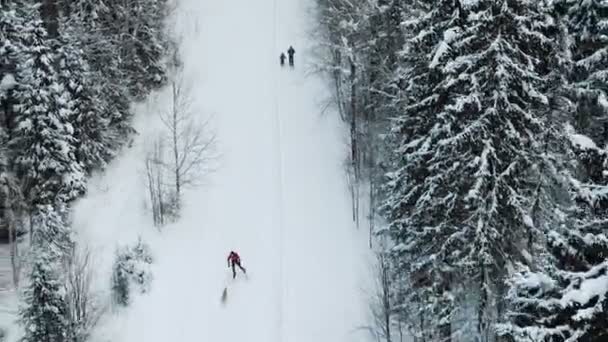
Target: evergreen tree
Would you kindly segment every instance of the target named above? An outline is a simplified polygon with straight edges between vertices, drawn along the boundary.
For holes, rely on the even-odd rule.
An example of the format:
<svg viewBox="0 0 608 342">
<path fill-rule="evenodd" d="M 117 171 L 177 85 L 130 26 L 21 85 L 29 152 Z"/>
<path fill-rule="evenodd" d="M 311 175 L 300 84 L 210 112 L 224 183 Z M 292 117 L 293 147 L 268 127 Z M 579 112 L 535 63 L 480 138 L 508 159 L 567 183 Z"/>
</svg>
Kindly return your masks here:
<svg viewBox="0 0 608 342">
<path fill-rule="evenodd" d="M 24 305 L 20 310 L 19 314 L 21 323 L 24 327 L 25 333 L 21 341 L 28 342 L 65 342 L 68 329 L 68 323 L 66 319 L 66 303 L 63 297 L 62 291 L 63 287 L 60 279 L 57 273 L 57 263 L 51 255 L 42 251 L 37 251 L 33 262 L 28 284 L 24 292 L 23 301 Z"/>
<path fill-rule="evenodd" d="M 508 267 L 517 261 L 526 261 L 532 248 L 530 243 L 550 222 L 536 218 L 552 219 L 551 189 L 559 180 L 554 157 L 544 140 L 554 139 L 547 115 L 546 77 L 552 64 L 553 24 L 536 2 L 513 0 L 463 2 L 455 0 L 415 1 L 411 12 L 417 14 L 407 22 L 408 35 L 402 63 L 407 67 L 405 91 L 407 97 L 401 114 L 393 120 L 392 139 L 395 143 L 385 189 L 389 196 L 384 207 L 392 236 L 398 244 L 394 251 L 402 271 L 413 279 L 414 289 L 433 313 L 435 326 L 444 340 L 460 327 L 452 326 L 451 322 L 466 315 L 457 304 L 464 291 L 476 293 L 475 317 L 463 317 L 475 327 L 468 334 L 486 340 L 501 309 L 497 299 L 502 292 L 501 283 Z"/>
<path fill-rule="evenodd" d="M 105 117 L 103 111 L 104 107 L 102 91 L 93 78 L 93 74 L 88 65 L 83 51 L 79 48 L 79 42 L 63 38 L 56 55 L 59 62 L 59 82 L 65 85 L 66 89 L 70 94 L 73 101 L 72 116 L 68 119 L 74 128 L 74 135 L 77 159 L 84 165 L 87 171 L 91 171 L 103 167 L 113 154 L 112 144 L 108 136 L 109 128 L 109 119 Z"/>
<path fill-rule="evenodd" d="M 67 317 L 67 306 L 64 296 L 64 288 L 59 272 L 62 260 L 73 247 L 73 242 L 70 231 L 65 222 L 65 210 L 59 203 L 57 209 L 50 205 L 41 205 L 37 206 L 33 219 L 34 230 L 33 253 L 34 258 L 29 278 L 29 282 L 23 294 L 23 304 L 19 313 L 21 322 L 24 327 L 25 333 L 22 341 L 27 342 L 65 342 L 69 329 L 69 321 Z"/>
<path fill-rule="evenodd" d="M 135 131 L 132 126 L 132 116 L 130 105 L 132 99 L 141 99 L 151 90 L 166 84 L 166 71 L 164 63 L 165 54 L 169 45 L 168 38 L 165 33 L 164 20 L 167 14 L 166 0 L 142 0 L 127 2 L 101 2 L 89 0 L 79 0 L 72 3 L 66 13 L 64 34 L 70 37 L 77 37 L 90 69 L 91 78 L 94 82 L 93 90 L 96 95 L 96 109 L 107 127 L 103 135 L 104 145 L 108 147 L 105 154 L 111 158 L 122 145 L 130 140 Z M 99 139 L 92 137 L 92 142 L 98 143 Z M 94 157 L 98 154 L 94 151 L 89 151 Z"/>
<path fill-rule="evenodd" d="M 74 129 L 69 120 L 73 113 L 73 100 L 60 81 L 54 65 L 55 59 L 53 52 L 55 41 L 48 40 L 41 21 L 34 17 L 29 19 L 33 25 L 22 29 L 23 49 L 16 71 L 18 85 L 15 89 L 15 98 L 18 103 L 15 119 L 15 130 L 10 143 L 14 157 L 14 166 L 24 185 L 24 192 L 30 204 L 53 203 L 58 197 L 68 202 L 84 191 L 83 171 L 81 165 L 77 160 L 74 133 Z M 29 13 L 37 13 L 33 9 Z"/>
<path fill-rule="evenodd" d="M 18 6 L 11 2 L 7 4 L 0 4 L 0 119 L 0 125 L 5 131 L 8 139 L 14 126 L 14 110 L 13 106 L 15 103 L 13 95 L 13 90 L 16 84 L 15 68 L 22 50 L 20 34 L 24 29 L 29 24 L 17 10 Z M 3 145 L 7 145 L 6 141 L 2 141 Z"/>
<path fill-rule="evenodd" d="M 91 62 L 96 70 L 100 70 L 110 67 L 112 72 L 119 71 L 126 84 L 129 94 L 136 99 L 140 99 L 150 91 L 163 85 L 166 81 L 166 70 L 163 59 L 168 45 L 168 39 L 165 34 L 164 23 L 168 10 L 166 0 L 139 0 L 127 2 L 113 0 L 102 2 L 90 0 L 78 0 L 74 5 L 74 10 L 72 15 L 88 33 L 87 43 L 89 44 Z"/>
<path fill-rule="evenodd" d="M 606 170 L 608 163 L 608 153 L 596 144 L 605 144 L 608 124 L 606 99 L 607 27 L 608 5 L 604 1 L 558 1 L 553 3 L 558 20 L 565 23 L 566 30 L 563 41 L 567 69 L 564 75 L 566 80 L 565 91 L 575 105 L 571 119 L 577 130 L 585 135 L 575 133 L 570 126 L 567 131 L 572 143 L 572 153 L 565 158 L 576 162 L 572 168 L 571 189 L 572 202 L 562 221 L 547 237 L 547 247 L 551 254 L 539 258 L 539 264 L 532 267 L 523 266 L 511 281 L 509 294 L 507 298 L 510 304 L 509 321 L 499 326 L 501 333 L 516 341 L 542 340 L 547 341 L 602 341 L 606 339 L 606 314 L 608 310 L 607 291 L 601 284 L 608 282 L 607 273 L 608 240 L 605 235 L 608 213 Z"/>
<path fill-rule="evenodd" d="M 605 228 L 608 223 L 608 183 L 605 176 L 608 171 L 608 152 L 597 147 L 589 137 L 573 133 L 573 129 L 569 129 L 573 150 L 579 162 L 579 171 L 572 180 L 572 196 L 574 200 L 568 212 L 564 214 L 562 222 L 547 237 L 547 243 L 551 254 L 543 256 L 540 263 L 533 268 L 525 266 L 512 278 L 507 298 L 510 303 L 509 322 L 499 326 L 499 332 L 515 341 L 550 341 L 554 342 L 577 341 L 597 342 L 605 340 L 608 336 L 608 289 L 605 285 L 608 281 L 608 239 L 605 234 Z"/>
<path fill-rule="evenodd" d="M 62 202 L 58 201 L 53 205 L 38 205 L 35 209 L 32 220 L 32 223 L 35 228 L 33 239 L 33 245 L 34 251 L 41 250 L 55 258 L 55 260 L 59 260 L 70 254 L 74 247 L 74 242 L 72 237 L 72 233 L 67 221 L 69 215 L 68 208 Z"/>
<path fill-rule="evenodd" d="M 575 127 L 582 133 L 590 137 L 597 143 L 602 145 L 608 143 L 608 2 L 600 0 L 586 0 L 584 1 L 567 1 L 563 5 L 570 39 L 567 41 L 572 65 L 569 77 L 571 82 L 568 89 L 577 105 L 575 121 Z"/>
</svg>

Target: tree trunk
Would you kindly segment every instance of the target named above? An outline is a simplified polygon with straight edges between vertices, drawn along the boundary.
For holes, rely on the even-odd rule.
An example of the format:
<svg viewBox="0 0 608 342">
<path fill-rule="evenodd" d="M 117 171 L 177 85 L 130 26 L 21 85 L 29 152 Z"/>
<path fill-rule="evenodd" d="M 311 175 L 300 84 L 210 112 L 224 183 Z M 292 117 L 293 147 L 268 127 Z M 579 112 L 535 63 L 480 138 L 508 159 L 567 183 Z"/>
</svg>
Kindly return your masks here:
<svg viewBox="0 0 608 342">
<path fill-rule="evenodd" d="M 355 176 L 356 181 L 360 180 L 359 179 L 358 158 L 358 147 L 357 124 L 356 99 L 356 67 L 353 61 L 351 59 L 350 64 L 350 71 L 351 73 L 350 78 L 351 88 L 350 109 L 351 123 L 350 127 L 351 141 L 351 152 L 352 164 Z"/>
<path fill-rule="evenodd" d="M 179 110 L 178 106 L 179 96 L 179 90 L 174 81 L 172 85 L 173 91 L 173 109 L 172 116 L 171 131 L 173 143 L 174 165 L 175 181 L 176 201 L 176 207 L 179 211 L 180 206 L 181 196 L 181 181 L 180 172 L 181 170 L 179 162 L 179 155 L 178 136 L 177 127 L 179 123 L 178 115 Z"/>
<path fill-rule="evenodd" d="M 334 49 L 333 58 L 334 56 L 334 65 L 333 76 L 336 95 L 337 98 L 336 101 L 338 108 L 338 112 L 342 120 L 346 122 L 346 116 L 344 112 L 343 100 L 342 91 L 341 84 L 342 86 L 341 58 L 341 54 L 339 49 Z"/>
<path fill-rule="evenodd" d="M 420 316 L 420 333 L 421 337 L 419 342 L 426 342 L 426 333 L 425 328 L 426 330 L 425 323 L 424 314 L 423 312 Z"/>
<path fill-rule="evenodd" d="M 165 219 L 164 215 L 165 213 L 163 193 L 162 184 L 162 171 L 161 171 L 159 166 L 157 166 L 156 186 L 157 190 L 158 201 L 159 225 L 163 225 L 165 223 Z"/>
<path fill-rule="evenodd" d="M 8 232 L 9 250 L 12 273 L 13 286 L 17 289 L 19 281 L 19 273 L 17 241 L 17 233 L 15 229 L 15 216 L 13 210 L 13 205 L 12 201 L 15 201 L 14 195 L 11 190 L 11 183 L 8 176 L 5 174 L 0 177 L 1 184 L 0 193 L 0 198 L 2 201 L 0 205 L 1 211 L 0 222 L 3 220 L 6 225 L 6 228 Z"/>
<path fill-rule="evenodd" d="M 59 17 L 58 9 L 57 0 L 41 0 L 41 5 L 40 10 L 42 19 L 44 23 L 49 37 L 52 38 L 58 38 L 58 15 Z"/>
<path fill-rule="evenodd" d="M 384 319 L 386 342 L 391 342 L 391 310 L 390 295 L 391 285 L 390 280 L 388 260 L 386 260 L 386 256 L 382 255 L 381 258 L 382 276 L 382 295 Z"/>
<path fill-rule="evenodd" d="M 33 214 L 33 209 L 30 205 L 29 211 L 28 209 L 29 223 L 29 240 L 30 246 L 32 246 L 34 242 L 34 237 L 35 231 L 34 233 Z"/>
<path fill-rule="evenodd" d="M 368 241 L 370 250 L 373 246 L 372 244 L 373 242 L 373 235 L 375 216 L 375 200 L 373 182 L 373 177 L 370 176 L 369 185 L 369 212 L 370 210 L 369 217 L 369 241 Z"/>
<path fill-rule="evenodd" d="M 368 165 L 369 197 L 369 248 L 372 248 L 373 238 L 373 233 L 375 226 L 376 209 L 376 205 L 375 180 L 376 173 L 375 150 L 374 131 L 373 126 L 374 115 L 375 114 L 371 113 L 370 118 L 370 122 L 368 122 L 368 145 L 369 156 Z"/>
<path fill-rule="evenodd" d="M 439 340 L 443 342 L 451 342 L 452 340 L 452 331 L 451 318 L 450 320 L 446 320 L 445 323 L 439 325 L 439 335 L 440 339 Z M 444 293 L 448 291 L 450 291 L 449 290 L 448 286 L 445 286 Z"/>
<path fill-rule="evenodd" d="M 10 256 L 12 271 L 13 284 L 16 289 L 19 285 L 19 272 L 18 249 L 18 243 L 16 235 L 15 226 L 15 221 L 13 213 L 11 208 L 6 208 L 6 216 L 5 216 L 8 226 L 9 237 L 10 249 Z"/>
<path fill-rule="evenodd" d="M 153 219 L 154 224 L 157 225 L 159 224 L 158 215 L 157 198 L 156 200 L 154 181 L 154 175 L 152 167 L 152 162 L 149 158 L 146 163 L 147 174 L 148 182 L 148 186 L 150 198 L 150 204 L 152 209 Z"/>
<path fill-rule="evenodd" d="M 61 3 L 62 7 L 61 5 L 62 14 L 61 12 L 62 17 L 67 18 L 69 18 L 71 14 L 71 6 L 72 0 L 63 0 Z"/>
<path fill-rule="evenodd" d="M 488 297 L 487 298 L 486 279 L 485 268 L 482 263 L 480 266 L 480 277 L 479 282 L 480 289 L 479 287 L 480 293 L 480 301 L 478 309 L 478 334 L 482 342 L 487 342 L 487 336 L 484 338 L 487 332 L 485 312 L 486 312 Z"/>
<path fill-rule="evenodd" d="M 359 227 L 359 185 L 360 181 L 359 156 L 358 129 L 357 122 L 357 109 L 356 75 L 356 67 L 354 62 L 351 58 L 350 63 L 350 73 L 351 71 L 350 79 L 351 87 L 350 110 L 350 116 L 351 152 L 352 166 L 354 177 L 353 185 L 354 191 L 354 216 L 357 228 Z"/>
</svg>

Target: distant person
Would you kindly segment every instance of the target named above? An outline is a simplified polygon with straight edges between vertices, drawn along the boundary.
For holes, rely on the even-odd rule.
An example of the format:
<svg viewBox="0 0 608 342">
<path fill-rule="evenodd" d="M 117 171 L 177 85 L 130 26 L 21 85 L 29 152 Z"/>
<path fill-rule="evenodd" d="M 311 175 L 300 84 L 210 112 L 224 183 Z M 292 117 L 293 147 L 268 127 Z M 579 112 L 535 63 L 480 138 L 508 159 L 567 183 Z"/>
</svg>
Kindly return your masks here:
<svg viewBox="0 0 608 342">
<path fill-rule="evenodd" d="M 283 66 L 284 66 L 284 64 L 286 57 L 285 53 L 282 52 L 280 56 L 280 65 Z"/>
<path fill-rule="evenodd" d="M 294 65 L 294 57 L 295 51 L 293 47 L 291 46 L 290 46 L 287 52 L 288 52 L 289 58 L 289 65 L 293 67 Z"/>
<path fill-rule="evenodd" d="M 236 276 L 236 274 L 235 265 L 239 267 L 244 274 L 246 274 L 246 270 L 245 269 L 241 264 L 240 257 L 236 252 L 232 251 L 231 251 L 227 259 L 229 268 L 232 267 L 233 276 L 233 280 Z"/>
</svg>

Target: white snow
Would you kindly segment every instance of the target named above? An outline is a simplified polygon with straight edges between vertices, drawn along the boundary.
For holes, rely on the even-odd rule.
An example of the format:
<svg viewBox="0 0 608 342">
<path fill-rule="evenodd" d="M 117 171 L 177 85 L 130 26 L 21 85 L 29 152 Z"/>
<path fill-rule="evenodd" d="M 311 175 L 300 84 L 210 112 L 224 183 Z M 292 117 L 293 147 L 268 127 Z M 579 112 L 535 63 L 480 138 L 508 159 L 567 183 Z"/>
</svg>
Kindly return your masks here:
<svg viewBox="0 0 608 342">
<path fill-rule="evenodd" d="M 578 286 L 569 288 L 568 290 L 560 300 L 561 305 L 565 307 L 575 303 L 582 304 L 587 304 L 594 296 L 599 296 L 598 302 L 600 306 L 603 301 L 606 293 L 608 290 L 608 276 L 606 273 L 606 263 L 602 263 L 593 267 L 593 268 L 588 271 L 585 277 Z M 585 315 L 582 312 L 581 315 Z"/>
<path fill-rule="evenodd" d="M 149 117 L 153 104 L 139 106 L 137 128 L 139 132 L 132 149 L 126 151 L 105 173 L 92 181 L 89 196 L 77 204 L 74 223 L 81 239 L 96 252 L 99 277 L 96 283 L 100 289 L 108 287 L 110 268 L 116 246 L 133 241 L 141 234 L 154 250 L 153 279 L 150 292 L 137 298 L 130 308 L 105 319 L 92 341 L 134 342 L 177 341 L 202 341 L 353 342 L 367 340 L 368 336 L 359 327 L 366 324 L 367 300 L 362 291 L 371 263 L 366 246 L 365 229 L 356 230 L 351 218 L 350 203 L 342 165 L 347 152 L 345 129 L 336 115 L 322 115 L 317 99 L 326 98 L 328 91 L 320 79 L 307 75 L 312 46 L 306 37 L 311 28 L 310 1 L 302 0 L 221 1 L 205 0 L 183 0 L 179 4 L 176 30 L 184 35 L 181 41 L 186 75 L 193 83 L 194 106 L 204 117 L 213 116 L 220 158 L 216 172 L 208 176 L 205 186 L 187 194 L 182 219 L 157 234 L 142 205 L 146 197 L 142 169 L 146 141 L 154 134 L 157 123 Z M 250 277 L 231 283 L 226 258 L 231 249 L 238 251 Z M 295 69 L 279 66 L 278 55 L 291 45 L 295 48 Z M 225 284 L 230 284 L 226 306 L 221 305 L 220 297 Z M 160 100 L 167 100 L 165 92 L 160 92 Z"/>
<path fill-rule="evenodd" d="M 604 109 L 608 109 L 608 99 L 606 97 L 605 93 L 601 92 L 598 98 L 598 102 Z"/>
<path fill-rule="evenodd" d="M 577 147 L 583 149 L 598 149 L 597 145 L 593 141 L 593 140 L 585 135 L 576 133 L 574 128 L 569 124 L 564 125 L 564 129 L 572 144 Z"/>
<path fill-rule="evenodd" d="M 450 51 L 450 43 L 456 38 L 458 33 L 456 29 L 450 29 L 445 31 L 443 35 L 443 39 L 438 45 L 431 62 L 429 66 L 431 68 L 435 68 L 439 64 L 440 60 L 444 55 Z"/>
<path fill-rule="evenodd" d="M 4 75 L 1 81 L 0 82 L 0 92 L 4 92 L 9 90 L 13 88 L 17 84 L 15 79 L 13 75 L 9 73 L 9 74 Z"/>
<path fill-rule="evenodd" d="M 583 149 L 597 149 L 597 145 L 588 137 L 584 135 L 580 134 L 571 134 L 570 137 L 571 142 L 576 146 Z"/>
<path fill-rule="evenodd" d="M 524 214 L 523 217 L 523 222 L 526 226 L 530 228 L 534 228 L 535 226 L 534 222 L 531 216 L 527 214 Z"/>
<path fill-rule="evenodd" d="M 464 9 L 469 9 L 474 7 L 478 5 L 479 1 L 480 0 L 464 0 L 460 2 L 462 3 L 461 4 Z"/>
<path fill-rule="evenodd" d="M 517 279 L 519 286 L 525 288 L 538 288 L 544 291 L 551 288 L 555 287 L 555 281 L 543 273 L 530 272 L 523 276 Z"/>
</svg>

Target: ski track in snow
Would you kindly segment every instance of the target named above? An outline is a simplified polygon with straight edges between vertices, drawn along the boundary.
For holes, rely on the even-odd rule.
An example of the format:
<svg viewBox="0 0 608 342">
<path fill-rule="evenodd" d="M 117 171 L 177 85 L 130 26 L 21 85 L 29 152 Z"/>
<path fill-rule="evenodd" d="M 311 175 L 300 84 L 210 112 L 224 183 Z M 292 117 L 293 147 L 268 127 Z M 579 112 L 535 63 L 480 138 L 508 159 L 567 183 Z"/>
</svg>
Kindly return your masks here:
<svg viewBox="0 0 608 342">
<path fill-rule="evenodd" d="M 131 342 L 178 341 L 224 341 L 354 342 L 368 339 L 358 327 L 365 323 L 367 302 L 362 285 L 370 270 L 365 229 L 356 230 L 351 219 L 350 203 L 342 164 L 347 152 L 345 130 L 334 113 L 321 114 L 321 102 L 328 97 L 328 91 L 317 77 L 306 75 L 311 46 L 306 33 L 311 28 L 310 1 L 302 0 L 223 1 L 201 0 L 179 0 L 177 28 L 183 34 L 182 51 L 186 75 L 193 85 L 194 106 L 205 116 L 211 116 L 218 140 L 218 169 L 206 179 L 206 185 L 187 194 L 182 220 L 156 234 L 148 216 L 141 211 L 144 194 L 141 169 L 146 140 L 154 131 L 148 112 L 154 105 L 140 105 L 137 125 L 139 133 L 133 148 L 125 152 L 104 175 L 92 181 L 91 194 L 77 205 L 74 221 L 80 235 L 99 255 L 99 269 L 108 272 L 117 242 L 132 241 L 142 231 L 155 250 L 154 279 L 150 293 L 138 297 L 128 310 L 106 321 L 96 333 L 95 341 Z M 232 282 L 226 259 L 230 249 L 238 251 L 250 276 Z M 291 43 L 295 49 L 295 69 L 279 67 L 279 56 Z M 220 304 L 221 292 L 229 284 L 227 304 Z M 108 286 L 108 275 L 102 272 L 103 280 L 97 284 L 101 289 Z"/>
</svg>

